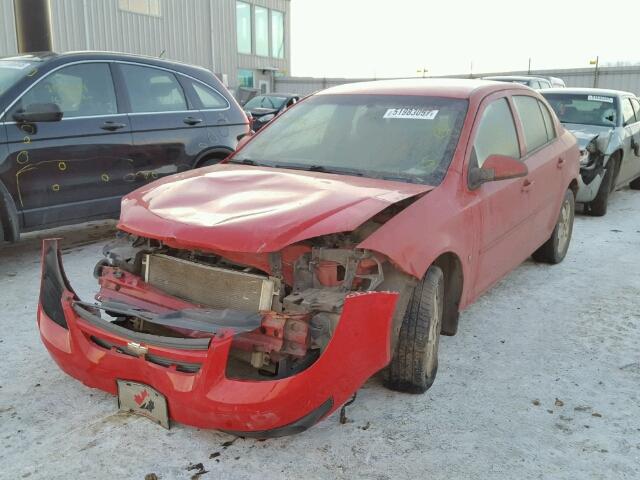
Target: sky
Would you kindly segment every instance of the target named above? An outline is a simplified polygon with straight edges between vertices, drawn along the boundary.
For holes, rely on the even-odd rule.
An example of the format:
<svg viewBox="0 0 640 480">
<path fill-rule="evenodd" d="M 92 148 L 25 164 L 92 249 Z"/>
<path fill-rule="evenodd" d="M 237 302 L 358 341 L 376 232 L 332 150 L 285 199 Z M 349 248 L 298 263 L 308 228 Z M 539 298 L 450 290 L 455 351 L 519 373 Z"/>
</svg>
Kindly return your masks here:
<svg viewBox="0 0 640 480">
<path fill-rule="evenodd" d="M 292 75 L 322 77 L 372 77 L 421 76 L 418 70 L 427 70 L 427 75 L 482 73 L 515 70 L 527 70 L 530 58 L 532 69 L 590 67 L 589 62 L 598 55 L 601 65 L 623 62 L 640 63 L 640 0 L 609 0 L 605 2 L 566 0 L 507 1 L 501 0 L 291 0 Z"/>
</svg>

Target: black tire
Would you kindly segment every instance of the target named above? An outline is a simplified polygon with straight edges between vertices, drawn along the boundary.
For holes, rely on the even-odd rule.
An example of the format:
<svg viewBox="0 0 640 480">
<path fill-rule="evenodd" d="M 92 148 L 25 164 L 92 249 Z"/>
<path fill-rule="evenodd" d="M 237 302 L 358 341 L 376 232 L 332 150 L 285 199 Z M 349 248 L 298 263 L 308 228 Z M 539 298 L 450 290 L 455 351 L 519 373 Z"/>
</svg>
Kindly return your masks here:
<svg viewBox="0 0 640 480">
<path fill-rule="evenodd" d="M 384 382 L 386 387 L 393 390 L 410 393 L 422 393 L 429 389 L 435 380 L 438 364 L 438 347 L 442 322 L 444 302 L 444 276 L 442 270 L 436 266 L 430 266 L 424 278 L 415 288 L 403 319 L 395 352 L 390 364 L 386 370 Z"/>
<path fill-rule="evenodd" d="M 640 177 L 634 180 L 629 183 L 629 188 L 633 190 L 640 190 Z"/>
<path fill-rule="evenodd" d="M 587 213 L 592 216 L 604 216 L 607 211 L 609 196 L 613 188 L 612 184 L 615 167 L 615 163 L 610 162 L 605 169 L 605 174 L 597 194 L 594 200 L 585 205 Z"/>
<path fill-rule="evenodd" d="M 532 255 L 534 261 L 552 264 L 558 264 L 564 259 L 568 250 L 570 244 L 575 214 L 575 199 L 574 194 L 571 190 L 567 190 L 564 197 L 555 227 L 549 239 L 537 250 Z"/>
<path fill-rule="evenodd" d="M 215 165 L 222 161 L 222 160 L 228 156 L 228 154 L 220 153 L 216 153 L 218 154 L 213 154 L 206 157 L 198 163 L 198 164 L 196 168 L 206 167 Z"/>
</svg>

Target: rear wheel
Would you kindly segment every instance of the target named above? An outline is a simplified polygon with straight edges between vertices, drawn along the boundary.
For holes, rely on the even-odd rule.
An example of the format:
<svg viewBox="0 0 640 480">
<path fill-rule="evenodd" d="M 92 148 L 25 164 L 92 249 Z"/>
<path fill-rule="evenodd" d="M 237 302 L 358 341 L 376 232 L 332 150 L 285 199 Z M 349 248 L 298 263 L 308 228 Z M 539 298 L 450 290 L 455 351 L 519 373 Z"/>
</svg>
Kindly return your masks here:
<svg viewBox="0 0 640 480">
<path fill-rule="evenodd" d="M 532 257 L 535 261 L 553 264 L 559 263 L 565 258 L 571 239 L 575 213 L 575 198 L 572 190 L 567 190 L 564 197 L 557 222 L 550 238 L 537 250 L 533 253 Z"/>
<path fill-rule="evenodd" d="M 630 182 L 629 185 L 630 189 L 635 190 L 640 190 L 640 177 Z"/>
<path fill-rule="evenodd" d="M 415 288 L 403 320 L 394 356 L 385 374 L 385 384 L 389 389 L 411 393 L 424 393 L 433 383 L 438 369 L 438 348 L 443 315 L 444 277 L 442 270 L 436 266 L 430 266 L 424 278 Z"/>
</svg>

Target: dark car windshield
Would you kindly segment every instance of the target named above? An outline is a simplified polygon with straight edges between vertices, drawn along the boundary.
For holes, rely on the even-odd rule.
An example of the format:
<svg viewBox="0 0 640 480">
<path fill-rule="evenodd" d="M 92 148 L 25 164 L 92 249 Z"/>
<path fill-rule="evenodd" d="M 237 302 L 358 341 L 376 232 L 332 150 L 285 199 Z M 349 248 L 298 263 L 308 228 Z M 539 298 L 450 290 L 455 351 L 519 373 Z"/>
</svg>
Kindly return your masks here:
<svg viewBox="0 0 640 480">
<path fill-rule="evenodd" d="M 262 165 L 360 175 L 369 177 L 438 185 L 444 177 L 456 147 L 468 104 L 467 100 L 417 96 L 373 95 L 319 95 L 310 98 L 287 111 L 249 143 L 233 158 L 233 162 L 255 163 Z"/>
<path fill-rule="evenodd" d="M 9 60 L 0 60 L 0 96 L 8 90 L 20 80 L 31 72 L 34 63 L 25 61 Z"/>
<path fill-rule="evenodd" d="M 253 98 L 246 103 L 244 107 L 246 109 L 264 108 L 269 109 L 278 109 L 284 104 L 287 99 L 286 97 L 274 96 L 265 96 L 261 95 Z"/>
<path fill-rule="evenodd" d="M 586 94 L 542 93 L 556 113 L 559 119 L 563 123 L 583 124 L 590 125 L 612 127 L 616 126 L 619 118 L 618 107 L 615 97 L 606 95 Z"/>
</svg>

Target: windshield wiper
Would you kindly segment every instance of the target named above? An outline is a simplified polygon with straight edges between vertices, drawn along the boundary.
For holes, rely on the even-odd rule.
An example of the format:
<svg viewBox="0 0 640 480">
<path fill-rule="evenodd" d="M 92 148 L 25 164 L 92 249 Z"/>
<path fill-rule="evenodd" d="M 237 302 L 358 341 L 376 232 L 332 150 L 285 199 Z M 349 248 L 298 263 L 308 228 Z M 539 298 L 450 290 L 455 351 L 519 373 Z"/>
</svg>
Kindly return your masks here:
<svg viewBox="0 0 640 480">
<path fill-rule="evenodd" d="M 276 164 L 275 167 L 278 168 L 300 170 L 317 172 L 324 173 L 342 174 L 358 176 L 362 176 L 365 174 L 359 170 L 353 169 L 340 167 L 336 167 L 328 168 L 322 165 L 315 164 L 307 165 L 309 164 L 288 163 L 286 164 Z"/>
<path fill-rule="evenodd" d="M 228 162 L 229 163 L 240 164 L 254 166 L 271 166 L 271 165 L 263 163 L 261 163 L 251 159 L 233 159 Z"/>
</svg>

